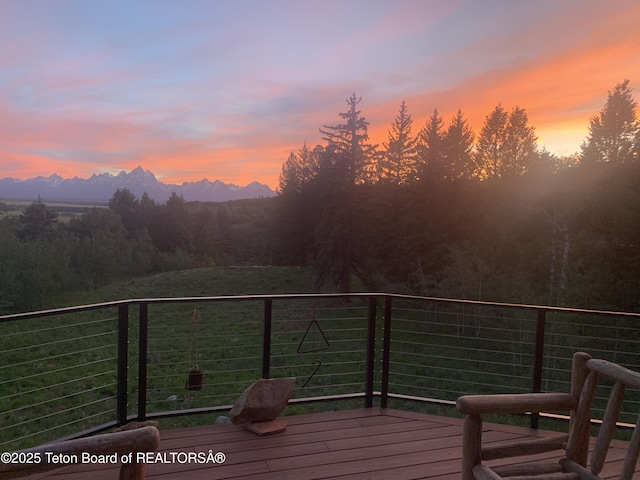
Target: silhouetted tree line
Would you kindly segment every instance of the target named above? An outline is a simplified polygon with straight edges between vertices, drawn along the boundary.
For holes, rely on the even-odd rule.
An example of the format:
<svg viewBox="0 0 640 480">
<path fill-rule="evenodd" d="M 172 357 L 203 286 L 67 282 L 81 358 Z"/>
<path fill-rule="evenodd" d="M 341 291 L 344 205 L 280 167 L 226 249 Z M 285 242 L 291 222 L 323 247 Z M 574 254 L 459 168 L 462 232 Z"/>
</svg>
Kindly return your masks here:
<svg viewBox="0 0 640 480">
<path fill-rule="evenodd" d="M 359 109 L 360 99 L 353 94 L 339 123 L 320 127 L 323 143 L 310 148 L 306 143 L 283 163 L 277 198 L 215 203 L 187 202 L 177 194 L 160 204 L 145 194 L 139 199 L 126 189 L 116 191 L 107 208 L 94 207 L 64 223 L 40 198 L 27 207 L 20 216 L 5 215 L 0 222 L 0 312 L 7 313 L 74 303 L 74 294 L 119 280 L 164 271 L 213 265 L 260 264 L 296 265 L 316 268 L 319 288 L 330 290 L 373 289 L 449 297 L 638 311 L 640 304 L 640 127 L 628 80 L 611 90 L 602 111 L 590 119 L 589 133 L 578 155 L 560 158 L 539 147 L 525 110 L 517 106 L 508 111 L 500 104 L 488 114 L 477 137 L 459 110 L 446 126 L 437 109 L 416 133 L 406 102 L 402 102 L 382 147 L 369 143 L 368 123 Z"/>
<path fill-rule="evenodd" d="M 284 162 L 280 179 L 278 244 L 282 246 L 279 261 L 316 267 L 320 284 L 348 292 L 357 278 L 364 287 L 389 289 L 437 296 L 637 310 L 640 305 L 640 244 L 640 127 L 636 115 L 636 104 L 626 79 L 610 91 L 603 110 L 590 120 L 589 134 L 579 154 L 560 158 L 538 147 L 534 127 L 530 125 L 525 109 L 517 106 L 509 111 L 499 104 L 487 116 L 477 137 L 459 110 L 447 126 L 436 109 L 417 133 L 404 100 L 382 147 L 369 144 L 366 119 L 358 108 L 361 100 L 354 94 L 347 101 L 347 112 L 340 113 L 341 123 L 321 127 L 324 143 L 312 148 L 305 143 Z"/>
</svg>

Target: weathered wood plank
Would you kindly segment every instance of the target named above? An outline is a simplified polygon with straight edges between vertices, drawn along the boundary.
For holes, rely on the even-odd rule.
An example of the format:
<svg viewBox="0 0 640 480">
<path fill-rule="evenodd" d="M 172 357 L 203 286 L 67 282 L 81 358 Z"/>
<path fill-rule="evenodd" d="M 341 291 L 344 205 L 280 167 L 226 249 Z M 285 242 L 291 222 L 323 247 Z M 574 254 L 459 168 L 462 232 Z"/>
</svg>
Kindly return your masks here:
<svg viewBox="0 0 640 480">
<path fill-rule="evenodd" d="M 577 398 L 570 394 L 560 393 L 531 393 L 514 395 L 508 394 L 484 395 L 477 395 L 463 396 L 458 399 L 456 404 L 458 409 L 461 413 L 479 415 L 494 413 L 506 414 L 510 413 L 519 414 L 530 412 L 539 412 L 543 411 L 552 412 L 567 412 L 577 407 Z"/>
<path fill-rule="evenodd" d="M 158 480 L 184 478 L 191 480 L 217 479 L 294 480 L 346 479 L 361 480 L 409 480 L 416 479 L 459 480 L 461 472 L 462 430 L 463 419 L 439 417 L 417 413 L 374 408 L 287 417 L 288 424 L 287 430 L 271 437 L 259 437 L 236 425 L 210 425 L 194 428 L 174 430 L 162 430 L 159 452 L 220 451 L 226 454 L 227 460 L 222 465 L 147 464 L 147 480 Z M 28 478 L 45 480 L 114 480 L 118 478 L 119 465 L 107 466 L 79 465 Z M 528 437 L 539 438 L 558 434 L 511 426 L 484 423 L 483 428 L 484 443 L 517 441 Z M 603 470 L 608 475 L 619 475 L 627 443 L 614 440 Z M 534 460 L 552 458 L 551 453 L 537 455 Z M 494 460 L 490 464 L 502 464 L 503 460 Z"/>
</svg>

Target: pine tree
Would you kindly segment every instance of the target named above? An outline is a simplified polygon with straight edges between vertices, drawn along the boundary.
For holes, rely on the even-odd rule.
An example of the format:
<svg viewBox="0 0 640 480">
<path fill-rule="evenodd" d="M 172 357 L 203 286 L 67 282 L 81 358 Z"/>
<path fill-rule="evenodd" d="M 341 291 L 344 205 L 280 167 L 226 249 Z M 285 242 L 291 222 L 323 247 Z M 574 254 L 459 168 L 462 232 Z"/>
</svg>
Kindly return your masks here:
<svg viewBox="0 0 640 480">
<path fill-rule="evenodd" d="M 19 216 L 19 228 L 18 233 L 20 237 L 25 240 L 44 239 L 50 239 L 54 232 L 58 219 L 58 214 L 47 206 L 39 196 L 38 199 L 25 208 L 24 212 Z"/>
<path fill-rule="evenodd" d="M 334 125 L 324 125 L 320 130 L 324 140 L 328 142 L 327 149 L 333 153 L 333 161 L 342 164 L 338 166 L 345 172 L 345 181 L 347 185 L 353 185 L 373 182 L 376 175 L 374 161 L 377 154 L 376 147 L 368 143 L 368 123 L 357 108 L 362 99 L 354 94 L 346 101 L 349 107 L 347 112 L 339 113 L 340 117 L 344 119 L 346 123 Z"/>
<path fill-rule="evenodd" d="M 159 251 L 173 253 L 180 251 L 186 252 L 190 251 L 192 243 L 192 239 L 191 216 L 187 208 L 187 204 L 182 195 L 172 192 L 169 198 L 165 204 L 156 210 L 155 215 L 148 230 L 155 246 Z"/>
<path fill-rule="evenodd" d="M 537 151 L 535 131 L 534 127 L 528 124 L 528 117 L 526 111 L 520 107 L 516 106 L 509 114 L 503 151 L 504 155 L 502 170 L 502 175 L 509 174 L 514 174 L 521 175 L 531 170 L 536 161 L 537 155 Z"/>
<path fill-rule="evenodd" d="M 472 155 L 474 144 L 474 134 L 472 130 L 468 125 L 461 110 L 459 110 L 453 118 L 447 129 L 444 141 L 444 154 L 447 170 L 445 174 L 446 179 L 453 180 L 463 178 L 469 178 L 473 175 L 474 167 Z"/>
<path fill-rule="evenodd" d="M 124 225 L 128 233 L 129 237 L 133 237 L 136 231 L 143 227 L 140 216 L 139 200 L 135 196 L 128 188 L 117 189 L 117 190 L 109 201 L 109 208 L 121 217 L 123 225 Z"/>
<path fill-rule="evenodd" d="M 486 178 L 500 176 L 503 160 L 504 145 L 506 140 L 506 131 L 508 115 L 500 103 L 494 109 L 486 118 L 479 136 L 476 153 L 474 158 L 476 166 L 476 175 L 481 178 Z"/>
<path fill-rule="evenodd" d="M 313 179 L 317 175 L 318 163 L 318 152 L 311 150 L 305 142 L 297 153 L 291 152 L 287 160 L 283 165 L 281 174 L 279 180 L 279 190 L 281 194 L 294 193 L 300 193 Z"/>
<path fill-rule="evenodd" d="M 347 102 L 349 106 L 348 112 L 339 114 L 347 123 L 335 125 L 324 125 L 320 132 L 324 135 L 323 139 L 328 142 L 319 160 L 318 173 L 314 187 L 319 193 L 319 222 L 316 231 L 316 265 L 319 282 L 325 286 L 339 287 L 343 292 L 350 292 L 351 275 L 356 274 L 362 278 L 366 275 L 365 251 L 367 246 L 366 235 L 358 221 L 359 217 L 357 211 L 361 206 L 357 200 L 359 189 L 377 180 L 376 147 L 369 144 L 367 131 L 368 123 L 357 108 L 361 100 L 354 93 Z"/>
<path fill-rule="evenodd" d="M 507 175 L 521 175 L 531 170 L 534 166 L 537 159 L 536 139 L 534 132 L 534 128 L 528 124 L 528 117 L 525 110 L 517 106 L 508 114 L 500 103 L 486 118 L 479 137 L 475 158 L 476 168 L 476 175 L 481 178 L 500 177 Z"/>
<path fill-rule="evenodd" d="M 313 237 L 317 224 L 318 199 L 313 187 L 318 171 L 320 159 L 324 150 L 319 144 L 312 151 L 305 142 L 297 153 L 291 152 L 287 161 L 283 164 L 279 187 L 278 216 L 278 244 L 280 248 L 280 257 L 282 262 L 287 264 L 306 265 L 313 255 Z"/>
<path fill-rule="evenodd" d="M 418 147 L 417 145 L 418 159 L 417 173 L 419 181 L 438 179 L 443 177 L 445 168 L 444 163 L 444 142 L 445 136 L 443 130 L 443 120 L 436 108 L 433 113 L 428 119 L 426 124 L 420 132 L 418 138 Z"/>
<path fill-rule="evenodd" d="M 290 152 L 288 159 L 284 162 L 279 179 L 279 188 L 278 190 L 281 195 L 286 195 L 299 192 L 302 184 L 301 179 L 301 170 L 299 157 L 294 152 Z"/>
<path fill-rule="evenodd" d="M 158 204 L 154 199 L 149 196 L 147 192 L 144 192 L 141 198 L 139 203 L 140 219 L 141 225 L 148 229 L 154 216 L 159 208 Z"/>
<path fill-rule="evenodd" d="M 640 125 L 636 117 L 636 110 L 637 104 L 633 97 L 628 79 L 617 84 L 613 90 L 608 92 L 608 97 L 604 107 L 598 114 L 590 119 L 589 134 L 588 138 L 582 146 L 582 163 L 608 162 L 613 163 L 626 163 L 634 160 L 637 155 L 638 148 L 637 143 L 640 136 Z"/>
<path fill-rule="evenodd" d="M 405 103 L 404 99 L 401 103 L 399 112 L 395 119 L 388 134 L 388 142 L 384 144 L 385 150 L 384 155 L 381 157 L 379 165 L 379 179 L 390 182 L 397 185 L 410 183 L 416 178 L 416 152 L 417 138 L 411 138 L 412 120 Z"/>
</svg>

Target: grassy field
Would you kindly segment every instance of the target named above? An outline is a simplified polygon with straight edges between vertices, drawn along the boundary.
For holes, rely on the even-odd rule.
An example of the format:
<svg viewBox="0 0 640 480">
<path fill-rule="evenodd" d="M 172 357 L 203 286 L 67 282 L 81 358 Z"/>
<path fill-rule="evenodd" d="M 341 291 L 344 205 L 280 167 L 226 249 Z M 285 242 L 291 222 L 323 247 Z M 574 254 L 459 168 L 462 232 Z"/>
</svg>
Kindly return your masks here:
<svg viewBox="0 0 640 480">
<path fill-rule="evenodd" d="M 71 218 L 83 214 L 89 209 L 95 207 L 108 207 L 105 203 L 64 202 L 62 201 L 46 201 L 46 206 L 58 214 L 58 219 L 62 222 L 66 222 Z M 25 209 L 36 200 L 9 200 L 0 198 L 0 219 L 8 217 L 17 217 L 21 215 Z"/>
</svg>

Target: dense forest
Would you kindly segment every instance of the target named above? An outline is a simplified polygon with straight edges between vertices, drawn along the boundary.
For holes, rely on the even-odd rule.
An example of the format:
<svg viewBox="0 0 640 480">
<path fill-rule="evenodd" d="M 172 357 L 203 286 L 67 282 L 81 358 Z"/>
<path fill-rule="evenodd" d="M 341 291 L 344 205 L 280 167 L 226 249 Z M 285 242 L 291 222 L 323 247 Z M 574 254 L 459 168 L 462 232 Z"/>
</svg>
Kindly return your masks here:
<svg viewBox="0 0 640 480">
<path fill-rule="evenodd" d="M 269 264 L 272 250 L 269 225 L 274 214 L 275 198 L 269 198 L 218 203 L 187 202 L 180 196 L 173 194 L 165 204 L 159 204 L 146 195 L 139 199 L 125 189 L 116 192 L 107 205 L 89 208 L 67 220 L 61 219 L 55 207 L 48 206 L 40 198 L 27 206 L 20 215 L 5 215 L 0 221 L 0 313 L 7 313 L 66 305 L 75 302 L 78 292 L 87 292 L 116 281 L 162 272 L 216 265 Z"/>
<path fill-rule="evenodd" d="M 628 79 L 611 90 L 602 110 L 590 119 L 589 134 L 577 155 L 560 159 L 537 146 L 535 132 L 524 109 L 517 106 L 508 111 L 500 104 L 488 114 L 477 138 L 460 110 L 446 126 L 436 109 L 414 137 L 411 116 L 404 101 L 388 132 L 388 140 L 381 148 L 368 143 L 367 121 L 358 108 L 360 100 L 354 95 L 347 100 L 347 111 L 339 114 L 343 123 L 321 127 L 325 144 L 310 148 L 305 144 L 284 163 L 280 183 L 280 245 L 286 245 L 286 261 L 315 266 L 323 283 L 348 290 L 353 277 L 358 277 L 371 288 L 393 289 L 435 296 L 636 311 L 639 307 L 640 233 L 640 127 Z"/>
<path fill-rule="evenodd" d="M 323 144 L 310 147 L 305 143 L 283 163 L 278 197 L 220 203 L 187 202 L 175 194 L 163 205 L 145 195 L 139 199 L 126 190 L 116 191 L 107 208 L 95 207 L 62 223 L 54 210 L 38 199 L 17 216 L 5 216 L 0 222 L 0 312 L 7 313 L 70 303 L 74 292 L 91 289 L 116 280 L 158 272 L 209 265 L 295 265 L 316 269 L 319 290 L 367 289 L 473 299 L 638 311 L 640 302 L 640 125 L 636 116 L 637 105 L 626 79 L 610 91 L 602 110 L 589 119 L 589 133 L 578 154 L 560 158 L 540 147 L 524 108 L 496 105 L 476 136 L 460 110 L 447 125 L 436 109 L 421 128 L 415 128 L 406 102 L 402 102 L 383 146 L 369 144 L 368 125 L 355 94 L 347 100 L 347 111 L 339 114 L 340 123 L 321 126 Z"/>
</svg>

